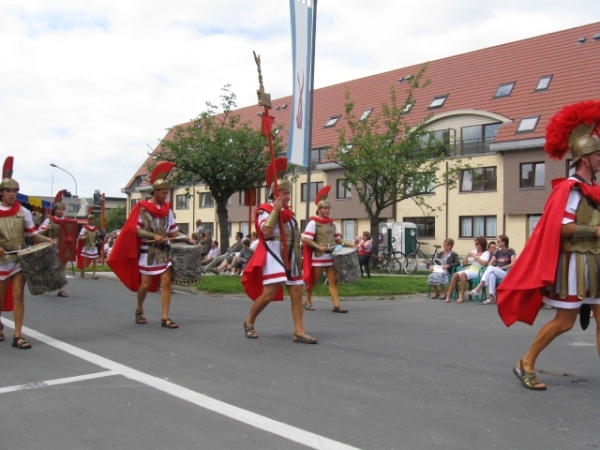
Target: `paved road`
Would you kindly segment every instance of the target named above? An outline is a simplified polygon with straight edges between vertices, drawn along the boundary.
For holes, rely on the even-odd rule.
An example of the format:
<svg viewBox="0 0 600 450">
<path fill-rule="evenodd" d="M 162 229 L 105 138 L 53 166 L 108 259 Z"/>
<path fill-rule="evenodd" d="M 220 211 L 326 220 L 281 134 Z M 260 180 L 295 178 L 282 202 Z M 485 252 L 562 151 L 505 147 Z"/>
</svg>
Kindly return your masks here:
<svg viewBox="0 0 600 450">
<path fill-rule="evenodd" d="M 134 296 L 116 281 L 70 278 L 66 300 L 49 294 L 27 298 L 27 334 L 34 347 L 28 351 L 13 350 L 8 339 L 0 345 L 0 450 L 130 449 L 422 449 L 600 449 L 599 411 L 600 371 L 593 330 L 574 330 L 561 338 L 538 360 L 543 379 L 551 386 L 547 392 L 531 392 L 522 388 L 510 370 L 541 324 L 554 313 L 543 309 L 534 328 L 519 324 L 507 330 L 500 322 L 494 307 L 472 304 L 447 304 L 420 296 L 386 300 L 344 302 L 350 314 L 332 314 L 327 300 L 316 301 L 317 312 L 305 312 L 307 330 L 319 337 L 319 345 L 293 344 L 289 301 L 270 305 L 256 323 L 259 340 L 244 339 L 242 323 L 250 305 L 249 299 L 200 296 L 179 292 L 173 297 L 172 318 L 181 325 L 178 331 L 159 327 L 159 302 L 156 294 L 149 295 L 146 307 L 148 325 L 134 325 Z M 12 336 L 10 313 L 3 314 L 7 337 Z"/>
</svg>

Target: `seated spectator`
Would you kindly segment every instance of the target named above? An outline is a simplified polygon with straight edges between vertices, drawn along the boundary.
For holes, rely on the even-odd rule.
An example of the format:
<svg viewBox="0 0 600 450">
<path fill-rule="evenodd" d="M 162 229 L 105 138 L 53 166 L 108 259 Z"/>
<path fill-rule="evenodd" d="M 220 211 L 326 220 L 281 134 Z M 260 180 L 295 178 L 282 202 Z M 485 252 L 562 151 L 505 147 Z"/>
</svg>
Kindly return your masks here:
<svg viewBox="0 0 600 450">
<path fill-rule="evenodd" d="M 198 243 L 201 247 L 201 255 L 203 258 L 207 255 L 210 250 L 212 242 L 212 234 L 210 230 L 206 230 L 205 232 L 200 234 L 200 240 Z"/>
<path fill-rule="evenodd" d="M 487 305 L 496 303 L 496 282 L 503 280 L 510 268 L 514 263 L 516 259 L 516 253 L 513 249 L 508 247 L 509 243 L 509 238 L 504 235 L 498 235 L 498 247 L 495 253 L 491 259 L 487 268 L 480 282 L 477 287 L 469 292 L 470 295 L 479 295 L 484 285 L 488 287 L 489 291 L 489 298 L 482 303 Z"/>
<path fill-rule="evenodd" d="M 252 256 L 254 251 L 249 248 L 251 243 L 249 239 L 245 239 L 242 243 L 243 247 L 238 256 L 234 257 L 232 261 L 231 267 L 232 267 L 230 275 L 237 275 L 241 273 L 249 261 Z"/>
<path fill-rule="evenodd" d="M 213 273 L 218 274 L 222 271 L 226 270 L 232 262 L 235 253 L 241 252 L 242 247 L 242 243 L 243 233 L 237 231 L 235 237 L 236 241 L 233 245 L 229 247 L 224 255 L 219 256 L 212 261 L 205 267 L 205 271 L 209 271 Z"/>
<path fill-rule="evenodd" d="M 252 233 L 251 231 L 251 242 L 250 249 L 254 251 L 255 251 L 257 246 L 258 246 L 259 241 L 257 232 L 253 231 Z"/>
<path fill-rule="evenodd" d="M 427 283 L 432 286 L 433 295 L 431 298 L 437 299 L 446 297 L 445 286 L 447 286 L 449 282 L 451 273 L 454 267 L 458 267 L 460 263 L 458 255 L 452 250 L 454 245 L 454 239 L 448 238 L 443 241 L 442 249 L 435 257 L 436 264 L 429 266 L 429 271 L 431 272 L 428 278 Z"/>
<path fill-rule="evenodd" d="M 221 255 L 221 250 L 220 250 L 218 241 L 214 240 L 211 244 L 211 248 L 204 259 L 204 260 L 201 261 L 201 266 L 207 265 L 209 264 L 215 259 Z"/>
<path fill-rule="evenodd" d="M 488 252 L 493 256 L 495 254 L 497 247 L 497 246 L 496 242 L 492 241 L 490 241 L 487 248 Z"/>
<path fill-rule="evenodd" d="M 476 249 L 469 253 L 462 262 L 463 266 L 468 266 L 453 274 L 445 299 L 446 304 L 450 302 L 451 296 L 459 281 L 460 281 L 460 293 L 456 303 L 460 303 L 464 302 L 464 296 L 466 289 L 467 281 L 478 277 L 480 268 L 487 266 L 488 263 L 491 257 L 490 253 L 486 250 L 487 244 L 487 240 L 483 237 L 479 237 L 475 239 Z"/>
<path fill-rule="evenodd" d="M 372 246 L 371 235 L 369 231 L 364 231 L 360 239 L 358 239 L 356 243 L 358 251 L 358 257 L 361 274 L 364 278 L 363 269 L 364 265 L 367 274 L 367 278 L 371 278 L 370 273 L 369 264 L 371 256 L 372 250 Z"/>
</svg>

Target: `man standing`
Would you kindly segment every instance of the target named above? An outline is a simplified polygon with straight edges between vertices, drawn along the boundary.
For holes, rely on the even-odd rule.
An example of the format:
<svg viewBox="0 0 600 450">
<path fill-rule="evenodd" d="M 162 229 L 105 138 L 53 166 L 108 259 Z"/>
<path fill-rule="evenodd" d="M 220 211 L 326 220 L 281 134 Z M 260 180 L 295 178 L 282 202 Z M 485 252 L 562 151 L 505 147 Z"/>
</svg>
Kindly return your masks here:
<svg viewBox="0 0 600 450">
<path fill-rule="evenodd" d="M 291 307 L 294 324 L 294 332 L 293 341 L 299 343 L 316 344 L 318 339 L 304 332 L 303 324 L 302 289 L 303 284 L 300 251 L 299 226 L 289 206 L 291 198 L 291 184 L 286 180 L 267 177 L 267 185 L 272 183 L 272 191 L 278 195 L 271 204 L 261 204 L 256 211 L 255 225 L 260 241 L 254 254 L 244 271 L 242 283 L 248 296 L 254 301 L 249 313 L 243 324 L 246 337 L 250 339 L 259 338 L 254 327 L 257 317 L 272 300 L 283 300 L 283 286 L 285 285 L 291 300 Z M 286 158 L 279 158 L 273 162 L 280 170 L 278 177 L 284 175 Z"/>
<path fill-rule="evenodd" d="M 3 170 L 3 179 L 0 186 L 0 310 L 8 311 L 12 310 L 15 324 L 12 346 L 19 349 L 28 349 L 32 348 L 31 344 L 22 337 L 22 330 L 24 315 L 24 286 L 25 280 L 16 256 L 15 252 L 25 248 L 25 237 L 33 238 L 37 242 L 53 242 L 52 239 L 40 235 L 36 229 L 30 212 L 16 201 L 19 185 L 12 177 L 13 156 L 6 158 Z M 0 319 L 0 341 L 4 340 L 3 326 Z"/>
<path fill-rule="evenodd" d="M 306 310 L 314 310 L 312 303 L 312 295 L 315 287 L 321 276 L 322 271 L 325 270 L 327 275 L 329 291 L 333 302 L 333 312 L 340 313 L 348 313 L 347 309 L 341 307 L 338 292 L 336 275 L 334 270 L 332 252 L 338 246 L 354 247 L 353 243 L 343 242 L 337 225 L 330 217 L 331 204 L 326 198 L 332 186 L 326 186 L 318 192 L 315 201 L 317 208 L 317 215 L 310 218 L 303 235 L 302 241 L 304 245 L 303 275 L 307 292 L 306 301 L 303 305 Z"/>
<path fill-rule="evenodd" d="M 91 214 L 87 217 L 88 223 L 84 226 L 82 228 L 79 235 L 79 242 L 78 251 L 79 249 L 78 267 L 81 271 L 81 277 L 85 278 L 85 269 L 91 262 L 93 270 L 92 279 L 98 279 L 96 274 L 98 253 L 98 249 L 96 243 L 96 241 L 99 231 L 95 224 L 95 216 Z"/>
<path fill-rule="evenodd" d="M 60 190 L 55 197 L 52 209 L 52 213 L 51 217 L 45 219 L 43 223 L 39 226 L 39 233 L 50 238 L 51 238 L 60 249 L 60 237 L 61 223 L 68 219 L 65 218 L 66 204 L 62 201 L 64 190 Z M 67 260 L 63 258 L 63 256 L 59 251 L 59 255 L 63 272 L 66 272 Z M 62 297 L 68 297 L 63 287 L 58 290 L 57 296 Z M 75 245 L 76 233 L 73 237 L 73 245 Z M 75 253 L 73 253 L 73 257 L 75 258 Z"/>
<path fill-rule="evenodd" d="M 195 223 L 196 227 L 194 231 L 194 234 L 195 232 L 197 236 L 199 236 L 204 233 L 204 229 L 202 226 L 202 221 L 201 219 L 197 219 Z"/>
<path fill-rule="evenodd" d="M 598 267 L 600 248 L 600 186 L 594 182 L 594 174 L 600 171 L 600 101 L 586 101 L 565 107 L 552 118 L 547 126 L 545 150 L 553 159 L 562 159 L 570 148 L 572 155 L 571 167 L 575 166 L 575 173 L 567 179 L 553 180 L 553 190 L 544 208 L 544 213 L 525 248 L 498 289 L 498 305 L 501 318 L 508 327 L 518 320 L 530 324 L 534 321 L 542 303 L 556 307 L 556 316 L 542 327 L 527 352 L 512 370 L 526 389 L 544 390 L 548 387 L 538 379 L 535 372 L 535 362 L 540 353 L 558 336 L 572 328 L 579 312 L 584 330 L 589 320 L 590 304 L 597 323 L 596 340 L 600 352 L 600 281 Z"/>
<path fill-rule="evenodd" d="M 148 291 L 154 292 L 158 291 L 158 283 L 160 279 L 161 293 L 161 326 L 170 329 L 175 329 L 179 326 L 169 318 L 170 302 L 171 302 L 172 262 L 170 256 L 170 240 L 177 236 L 181 235 L 167 199 L 171 186 L 166 177 L 175 164 L 164 162 L 157 165 L 150 178 L 152 185 L 152 198 L 148 201 L 142 200 L 135 205 L 120 234 L 108 258 L 108 264 L 126 286 L 133 291 L 137 291 L 137 305 L 135 313 L 135 321 L 138 325 L 147 323 L 143 310 L 143 305 Z M 188 239 L 189 244 L 195 245 L 195 241 Z"/>
</svg>

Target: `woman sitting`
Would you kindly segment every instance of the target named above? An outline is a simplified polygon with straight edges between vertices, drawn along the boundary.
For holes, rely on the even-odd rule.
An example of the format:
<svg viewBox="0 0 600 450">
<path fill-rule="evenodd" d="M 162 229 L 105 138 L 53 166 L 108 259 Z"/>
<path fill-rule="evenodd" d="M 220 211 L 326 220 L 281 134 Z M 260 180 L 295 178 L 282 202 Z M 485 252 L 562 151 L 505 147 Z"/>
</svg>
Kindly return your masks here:
<svg viewBox="0 0 600 450">
<path fill-rule="evenodd" d="M 477 278 L 480 269 L 488 264 L 491 257 L 490 253 L 486 250 L 487 244 L 487 240 L 483 237 L 479 237 L 475 239 L 476 249 L 469 253 L 462 262 L 463 265 L 468 266 L 453 274 L 445 300 L 446 304 L 450 302 L 451 293 L 454 291 L 458 282 L 460 281 L 460 293 L 456 303 L 460 303 L 464 302 L 464 296 L 466 289 L 467 281 Z"/>
<path fill-rule="evenodd" d="M 427 283 L 432 286 L 433 294 L 432 298 L 437 299 L 446 297 L 445 287 L 449 282 L 451 271 L 460 264 L 458 255 L 452 250 L 454 245 L 454 239 L 448 238 L 443 241 L 443 249 L 435 255 L 435 260 L 440 264 L 431 265 L 429 268 L 430 274 L 428 278 Z M 440 291 L 438 293 L 438 285 Z"/>
<path fill-rule="evenodd" d="M 478 296 L 484 285 L 488 286 L 490 298 L 482 302 L 487 305 L 496 303 L 496 284 L 503 279 L 516 260 L 516 254 L 514 249 L 508 247 L 509 243 L 509 238 L 505 235 L 498 235 L 498 248 L 491 259 L 487 268 L 478 286 L 468 294 Z"/>
</svg>

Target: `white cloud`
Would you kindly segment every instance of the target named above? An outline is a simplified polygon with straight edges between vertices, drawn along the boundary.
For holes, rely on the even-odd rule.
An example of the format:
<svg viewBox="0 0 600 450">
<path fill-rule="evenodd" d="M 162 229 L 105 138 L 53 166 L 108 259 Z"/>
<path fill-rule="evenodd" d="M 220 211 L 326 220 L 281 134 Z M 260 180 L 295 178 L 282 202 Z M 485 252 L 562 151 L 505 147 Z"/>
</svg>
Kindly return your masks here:
<svg viewBox="0 0 600 450">
<path fill-rule="evenodd" d="M 261 54 L 266 89 L 275 98 L 291 94 L 291 46 L 289 8 L 287 0 L 226 0 L 200 3 L 188 0 L 156 1 L 97 1 L 55 0 L 50 4 L 42 0 L 4 0 L 0 5 L 0 129 L 2 156 L 15 155 L 15 177 L 21 184 L 21 192 L 31 195 L 51 195 L 60 188 L 74 189 L 72 178 L 48 165 L 53 162 L 76 176 L 80 196 L 91 196 L 95 188 L 115 197 L 143 162 L 149 150 L 164 136 L 166 128 L 189 120 L 205 109 L 205 102 L 218 103 L 221 86 L 230 82 L 241 107 L 256 103 L 257 76 L 252 51 Z M 588 23 L 600 14 L 600 6 L 577 0 L 569 2 L 531 0 L 498 2 L 462 1 L 430 1 L 426 5 L 386 0 L 330 0 L 318 2 L 317 35 L 316 88 L 409 65 Z"/>
</svg>

